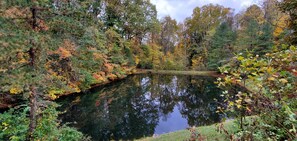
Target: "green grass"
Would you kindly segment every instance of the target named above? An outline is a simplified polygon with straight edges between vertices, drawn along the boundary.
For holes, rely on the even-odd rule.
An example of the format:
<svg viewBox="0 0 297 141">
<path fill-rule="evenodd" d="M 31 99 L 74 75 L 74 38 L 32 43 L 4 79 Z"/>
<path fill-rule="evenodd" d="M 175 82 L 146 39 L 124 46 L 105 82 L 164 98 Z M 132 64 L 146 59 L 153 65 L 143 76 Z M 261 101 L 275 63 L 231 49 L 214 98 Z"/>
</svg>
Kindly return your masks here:
<svg viewBox="0 0 297 141">
<path fill-rule="evenodd" d="M 202 135 L 202 138 L 207 141 L 226 141 L 230 140 L 224 133 L 220 133 L 215 129 L 217 129 L 217 125 L 215 123 L 214 125 L 198 127 L 196 127 L 196 131 Z M 183 130 L 174 132 L 171 133 L 163 134 L 159 136 L 155 137 L 149 137 L 140 139 L 139 141 L 180 141 L 189 140 L 191 136 L 191 134 L 189 130 Z M 233 133 L 238 129 L 236 125 L 234 120 L 229 120 L 225 122 L 224 123 L 224 127 L 229 133 Z"/>
</svg>

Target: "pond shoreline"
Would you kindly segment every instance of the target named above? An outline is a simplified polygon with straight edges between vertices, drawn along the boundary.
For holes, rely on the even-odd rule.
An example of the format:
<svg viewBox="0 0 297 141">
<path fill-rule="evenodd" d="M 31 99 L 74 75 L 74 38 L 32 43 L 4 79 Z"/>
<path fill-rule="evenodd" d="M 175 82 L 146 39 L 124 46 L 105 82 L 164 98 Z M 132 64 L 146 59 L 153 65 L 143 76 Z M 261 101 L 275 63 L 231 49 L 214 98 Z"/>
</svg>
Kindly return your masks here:
<svg viewBox="0 0 297 141">
<path fill-rule="evenodd" d="M 220 75 L 218 72 L 214 71 L 185 71 L 167 70 L 162 70 L 144 69 L 136 69 L 136 71 L 131 73 L 132 74 L 126 74 L 126 76 L 124 77 L 117 78 L 112 80 L 108 80 L 101 83 L 95 84 L 91 86 L 86 91 L 90 90 L 94 88 L 115 82 L 126 78 L 131 75 L 146 74 L 158 74 L 177 75 L 190 75 L 201 76 L 205 76 L 220 77 Z M 13 98 L 12 97 L 12 95 L 8 94 L 4 94 L 4 95 L 0 102 L 0 110 L 2 110 L 10 108 L 15 106 L 16 104 L 14 103 L 18 101 Z M 71 92 L 67 93 L 64 93 L 60 95 L 55 99 L 50 99 L 54 101 L 63 97 L 64 97 L 75 94 L 84 93 L 82 92 Z M 10 98 L 9 99 L 5 99 L 5 97 L 6 95 Z M 13 102 L 9 100 L 11 99 L 13 99 Z"/>
<path fill-rule="evenodd" d="M 176 75 L 188 75 L 205 76 L 210 76 L 217 77 L 221 75 L 216 71 L 185 71 L 169 70 L 161 70 L 145 69 L 137 69 L 136 73 L 134 74 L 147 74 L 145 73 L 159 74 Z"/>
<path fill-rule="evenodd" d="M 174 75 L 145 73 L 145 74 L 133 75 L 115 82 L 100 86 L 80 94 L 72 95 L 57 100 L 57 103 L 62 106 L 58 110 L 66 112 L 61 114 L 60 118 L 63 123 L 74 123 L 69 125 L 78 129 L 91 137 L 95 140 L 106 139 L 135 139 L 155 134 L 159 135 L 184 129 L 188 127 L 209 125 L 220 122 L 223 117 L 216 113 L 217 102 L 213 99 L 223 102 L 220 96 L 222 90 L 215 85 L 216 77 L 207 76 L 181 75 Z M 196 112 L 205 116 L 197 115 Z"/>
<path fill-rule="evenodd" d="M 136 71 L 130 74 L 128 74 L 124 77 L 118 78 L 113 80 L 109 80 L 101 83 L 95 84 L 91 86 L 86 91 L 93 89 L 97 87 L 101 86 L 115 82 L 119 81 L 126 78 L 131 75 L 146 74 L 159 74 L 176 75 L 186 75 L 203 76 L 220 77 L 220 74 L 218 72 L 214 71 L 185 71 L 167 70 L 162 70 L 144 69 L 136 69 Z M 63 97 L 70 95 L 82 93 L 84 92 L 80 92 L 76 93 L 76 92 L 74 93 L 69 93 L 61 94 L 57 99 L 53 99 L 56 100 L 60 98 Z"/>
</svg>

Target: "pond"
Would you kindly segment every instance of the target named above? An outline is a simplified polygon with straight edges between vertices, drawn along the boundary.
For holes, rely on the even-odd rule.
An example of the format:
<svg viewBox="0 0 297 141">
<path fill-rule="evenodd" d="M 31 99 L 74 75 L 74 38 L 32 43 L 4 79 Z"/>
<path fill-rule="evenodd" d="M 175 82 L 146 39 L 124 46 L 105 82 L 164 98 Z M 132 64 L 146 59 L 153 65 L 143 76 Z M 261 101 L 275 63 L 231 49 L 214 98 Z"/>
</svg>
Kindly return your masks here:
<svg viewBox="0 0 297 141">
<path fill-rule="evenodd" d="M 85 134 L 89 136 L 94 140 L 131 140 L 147 136 L 151 136 L 157 134 L 162 134 L 179 130 L 186 129 L 187 127 L 207 125 L 219 122 L 223 117 L 216 113 L 217 104 L 214 99 L 221 101 L 222 99 L 220 96 L 221 90 L 217 88 L 215 84 L 216 78 L 210 77 L 186 76 L 180 76 L 148 74 L 149 75 L 138 75 L 130 76 L 122 80 L 90 90 L 89 92 L 64 98 L 60 102 L 62 111 L 66 111 L 60 117 L 63 123 L 66 123 L 73 127 L 75 127 Z"/>
</svg>

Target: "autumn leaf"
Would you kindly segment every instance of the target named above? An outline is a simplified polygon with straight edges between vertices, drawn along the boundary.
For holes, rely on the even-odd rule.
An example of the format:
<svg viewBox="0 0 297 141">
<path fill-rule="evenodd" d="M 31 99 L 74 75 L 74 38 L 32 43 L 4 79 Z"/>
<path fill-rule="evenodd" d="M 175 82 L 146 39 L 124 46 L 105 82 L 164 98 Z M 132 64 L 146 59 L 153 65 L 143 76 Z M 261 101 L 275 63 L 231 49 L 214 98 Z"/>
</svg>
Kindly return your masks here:
<svg viewBox="0 0 297 141">
<path fill-rule="evenodd" d="M 22 92 L 22 89 L 20 89 L 16 87 L 12 87 L 9 92 L 12 94 L 18 94 Z"/>
<path fill-rule="evenodd" d="M 276 79 L 273 77 L 269 77 L 268 80 L 270 81 L 274 81 Z"/>
<path fill-rule="evenodd" d="M 285 84 L 289 82 L 285 79 L 283 78 L 279 80 L 280 82 L 284 84 Z"/>
</svg>

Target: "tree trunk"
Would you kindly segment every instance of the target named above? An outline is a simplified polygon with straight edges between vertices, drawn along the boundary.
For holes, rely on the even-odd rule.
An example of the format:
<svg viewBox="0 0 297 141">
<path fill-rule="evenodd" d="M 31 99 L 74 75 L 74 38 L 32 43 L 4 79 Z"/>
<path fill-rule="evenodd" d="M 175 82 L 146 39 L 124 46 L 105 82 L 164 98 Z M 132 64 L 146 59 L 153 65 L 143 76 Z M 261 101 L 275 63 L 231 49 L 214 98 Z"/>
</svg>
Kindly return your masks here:
<svg viewBox="0 0 297 141">
<path fill-rule="evenodd" d="M 37 108 L 37 99 L 36 86 L 35 88 L 34 84 L 31 84 L 29 89 L 30 89 L 29 101 L 30 111 L 30 116 L 29 114 L 30 121 L 29 126 L 28 135 L 26 140 L 33 141 L 34 139 L 34 132 L 36 128 L 37 122 L 36 118 Z M 33 47 L 30 48 L 28 52 L 29 52 L 30 60 L 30 66 L 32 67 L 33 71 L 36 71 L 34 67 L 35 67 L 35 49 L 33 48 L 35 45 L 34 41 L 31 42 L 31 43 Z M 32 29 L 35 30 L 37 29 L 38 25 L 37 21 L 37 17 L 36 12 L 37 12 L 37 8 L 33 6 L 30 10 L 31 10 L 32 16 Z M 33 75 L 32 74 L 32 78 L 37 76 Z"/>
<path fill-rule="evenodd" d="M 29 97 L 30 103 L 29 102 L 30 110 L 30 122 L 29 127 L 28 136 L 27 140 L 33 141 L 34 139 L 34 138 L 33 134 L 36 127 L 36 120 L 37 104 L 37 100 L 36 87 L 32 85 L 30 87 L 30 93 Z"/>
</svg>

